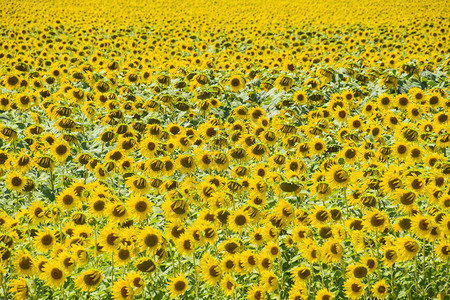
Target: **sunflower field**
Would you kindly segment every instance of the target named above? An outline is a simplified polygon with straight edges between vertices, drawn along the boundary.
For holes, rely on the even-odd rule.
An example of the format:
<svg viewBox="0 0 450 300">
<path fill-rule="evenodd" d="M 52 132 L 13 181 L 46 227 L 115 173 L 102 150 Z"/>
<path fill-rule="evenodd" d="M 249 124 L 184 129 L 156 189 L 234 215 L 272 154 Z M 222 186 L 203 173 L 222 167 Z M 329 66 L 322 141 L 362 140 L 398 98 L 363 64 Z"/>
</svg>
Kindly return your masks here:
<svg viewBox="0 0 450 300">
<path fill-rule="evenodd" d="M 243 0 L 110 0 L 26 0 L 1 2 L 0 17 L 0 299 L 123 299 L 251 299 L 327 300 L 336 299 L 450 299 L 450 2 L 443 0 L 347 0 L 339 1 Z"/>
</svg>

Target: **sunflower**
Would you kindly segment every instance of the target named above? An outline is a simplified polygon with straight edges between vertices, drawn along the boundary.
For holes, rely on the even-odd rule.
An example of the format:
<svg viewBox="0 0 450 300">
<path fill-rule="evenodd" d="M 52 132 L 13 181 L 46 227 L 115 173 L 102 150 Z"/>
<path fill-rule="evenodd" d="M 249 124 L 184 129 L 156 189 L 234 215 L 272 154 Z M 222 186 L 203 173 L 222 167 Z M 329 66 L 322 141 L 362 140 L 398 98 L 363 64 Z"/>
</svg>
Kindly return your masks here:
<svg viewBox="0 0 450 300">
<path fill-rule="evenodd" d="M 235 289 L 240 285 L 238 284 L 237 284 L 233 277 L 230 273 L 227 273 L 222 279 L 220 283 L 220 287 L 225 296 L 230 296 L 234 293 Z"/>
<path fill-rule="evenodd" d="M 56 161 L 60 162 L 64 162 L 71 153 L 70 146 L 66 142 L 62 141 L 55 141 L 51 146 L 51 152 Z"/>
<path fill-rule="evenodd" d="M 341 259 L 343 252 L 343 247 L 340 242 L 340 241 L 334 239 L 330 239 L 322 246 L 321 251 L 322 256 L 325 263 L 334 262 L 339 262 Z"/>
<path fill-rule="evenodd" d="M 216 259 L 207 253 L 204 253 L 200 261 L 200 273 L 202 277 L 205 281 L 208 284 L 212 286 L 216 285 L 220 280 L 222 276 L 222 272 L 221 265 Z"/>
<path fill-rule="evenodd" d="M 365 228 L 370 229 L 368 230 L 379 232 L 383 232 L 385 228 L 389 225 L 389 218 L 385 212 L 384 211 L 380 211 L 374 208 L 372 208 L 372 210 L 366 214 L 364 218 L 364 222 Z"/>
<path fill-rule="evenodd" d="M 359 279 L 354 278 L 350 278 L 344 283 L 344 287 L 346 296 L 352 299 L 357 299 L 363 295 L 365 286 Z"/>
<path fill-rule="evenodd" d="M 411 174 L 411 175 L 405 177 L 405 185 L 406 189 L 410 190 L 417 193 L 420 193 L 424 191 L 426 184 L 425 180 L 415 174 Z"/>
<path fill-rule="evenodd" d="M 190 256 L 194 253 L 195 247 L 195 242 L 194 238 L 190 235 L 186 233 L 185 233 L 180 236 L 180 238 L 175 241 L 176 248 L 179 253 L 185 256 Z"/>
<path fill-rule="evenodd" d="M 135 266 L 135 267 L 138 271 L 147 273 L 151 273 L 155 271 L 157 267 L 154 261 L 149 257 L 142 257 L 136 261 Z"/>
<path fill-rule="evenodd" d="M 163 239 L 161 233 L 157 230 L 152 227 L 148 226 L 147 226 L 141 230 L 138 236 L 138 242 L 141 247 L 146 250 L 150 250 L 151 252 L 155 252 L 162 245 Z"/>
<path fill-rule="evenodd" d="M 312 272 L 308 267 L 302 266 L 297 266 L 299 267 L 295 267 L 291 272 L 292 273 L 291 276 L 295 282 L 301 281 L 304 282 L 308 280 L 312 276 Z"/>
<path fill-rule="evenodd" d="M 132 175 L 134 176 L 131 176 L 126 179 L 126 183 L 129 188 L 133 193 L 144 194 L 148 193 L 151 187 L 150 183 L 149 182 L 145 177 L 136 175 Z"/>
<path fill-rule="evenodd" d="M 44 270 L 44 274 L 43 276 L 49 286 L 56 288 L 62 287 L 66 279 L 66 275 L 64 269 L 56 263 L 50 262 L 45 265 Z"/>
<path fill-rule="evenodd" d="M 173 277 L 169 278 L 167 289 L 170 295 L 170 297 L 174 298 L 182 295 L 185 294 L 189 287 L 188 281 L 183 273 L 181 273 Z"/>
<path fill-rule="evenodd" d="M 384 279 L 378 281 L 373 285 L 371 290 L 374 297 L 375 297 L 378 299 L 383 299 L 387 297 L 389 291 L 389 287 Z"/>
<path fill-rule="evenodd" d="M 56 202 L 60 208 L 64 209 L 69 211 L 79 206 L 81 201 L 80 202 L 80 197 L 76 196 L 75 192 L 69 189 L 65 189 L 64 191 L 59 194 L 56 198 Z"/>
<path fill-rule="evenodd" d="M 195 157 L 187 154 L 181 154 L 183 155 L 179 155 L 175 163 L 180 171 L 180 172 L 185 173 L 189 173 L 193 172 L 196 168 L 197 165 Z"/>
<path fill-rule="evenodd" d="M 113 223 L 118 223 L 123 222 L 127 220 L 129 213 L 128 215 L 127 207 L 122 203 L 118 201 L 114 201 L 116 202 L 109 202 L 106 207 L 105 210 L 108 216 L 109 221 Z"/>
<path fill-rule="evenodd" d="M 435 252 L 438 258 L 443 261 L 449 261 L 450 259 L 450 243 L 447 241 L 442 240 L 439 243 L 434 249 Z"/>
<path fill-rule="evenodd" d="M 333 300 L 334 295 L 332 294 L 334 293 L 330 292 L 327 288 L 322 288 L 317 292 L 315 297 L 314 300 Z"/>
<path fill-rule="evenodd" d="M 326 174 L 326 181 L 329 185 L 330 183 L 330 188 L 335 189 L 346 187 L 351 181 L 351 173 L 347 170 L 343 168 L 339 165 L 335 165 L 329 169 Z"/>
<path fill-rule="evenodd" d="M 410 237 L 403 237 L 396 240 L 396 247 L 400 261 L 407 261 L 413 259 L 417 254 L 420 250 L 421 248 L 419 244 L 414 238 Z"/>
<path fill-rule="evenodd" d="M 268 293 L 272 293 L 279 288 L 279 279 L 277 275 L 274 272 L 265 270 L 260 273 L 261 275 L 261 283 L 263 286 L 264 290 Z"/>
<path fill-rule="evenodd" d="M 5 111 L 9 111 L 11 108 L 12 100 L 9 95 L 0 95 L 0 110 Z"/>
<path fill-rule="evenodd" d="M 394 101 L 391 96 L 386 93 L 382 93 L 377 99 L 377 107 L 384 111 L 388 110 L 394 105 Z"/>
<path fill-rule="evenodd" d="M 242 232 L 250 223 L 250 219 L 246 211 L 242 209 L 241 209 L 234 211 L 228 218 L 229 224 L 229 228 L 234 231 L 237 232 Z"/>
<path fill-rule="evenodd" d="M 419 214 L 414 215 L 411 219 L 411 229 L 415 235 L 421 238 L 423 238 L 430 234 L 433 225 L 431 220 L 428 216 L 424 216 L 419 213 Z"/>
<path fill-rule="evenodd" d="M 311 212 L 309 216 L 309 220 L 311 224 L 317 227 L 323 225 L 327 223 L 331 220 L 331 217 L 329 213 L 325 208 L 315 205 Z"/>
<path fill-rule="evenodd" d="M 403 189 L 397 189 L 399 190 L 394 193 L 394 199 L 397 204 L 400 204 L 402 209 L 411 210 L 415 205 L 415 203 L 418 197 L 418 195 L 414 192 Z"/>
<path fill-rule="evenodd" d="M 117 229 L 112 227 L 110 224 L 109 226 L 105 226 L 101 231 L 98 240 L 99 244 L 103 247 L 103 251 L 107 251 L 111 252 L 118 248 L 120 240 L 119 237 L 119 233 Z"/>
<path fill-rule="evenodd" d="M 9 293 L 13 294 L 14 295 L 13 299 L 16 300 L 24 300 L 28 299 L 31 295 L 31 291 L 25 278 L 19 278 L 11 281 L 9 285 L 10 286 Z"/>
<path fill-rule="evenodd" d="M 142 292 L 145 287 L 145 282 L 143 277 L 139 272 L 133 271 L 129 273 L 128 273 L 126 277 L 126 279 L 130 284 L 133 289 L 134 295 L 138 295 L 142 293 Z"/>
<path fill-rule="evenodd" d="M 362 264 L 357 264 L 355 265 L 349 265 L 347 268 L 347 273 L 348 277 L 353 278 L 361 279 L 365 277 L 368 273 L 368 267 Z"/>
<path fill-rule="evenodd" d="M 104 276 L 103 275 L 103 271 L 95 269 L 90 269 L 86 271 L 85 271 L 78 276 L 75 281 L 75 286 L 76 288 L 86 292 L 94 292 L 103 280 Z"/>
<path fill-rule="evenodd" d="M 11 191 L 17 191 L 17 192 L 21 191 L 24 187 L 26 183 L 26 181 L 25 177 L 24 177 L 17 172 L 12 172 L 7 175 L 5 183 L 6 183 L 7 188 Z"/>
<path fill-rule="evenodd" d="M 111 290 L 112 296 L 114 300 L 130 300 L 134 298 L 134 294 L 133 289 L 129 281 L 125 280 L 126 279 L 122 279 L 115 282 L 114 283 Z"/>
<path fill-rule="evenodd" d="M 46 252 L 52 248 L 55 243 L 56 238 L 54 232 L 47 228 L 37 233 L 37 234 L 34 238 L 34 248 L 41 252 Z"/>
<path fill-rule="evenodd" d="M 311 153 L 311 154 L 320 155 L 326 152 L 327 151 L 327 147 L 324 141 L 320 139 L 316 138 L 317 139 L 313 139 L 309 144 L 309 149 Z"/>
<path fill-rule="evenodd" d="M 14 160 L 14 164 L 17 169 L 18 167 L 18 171 L 22 174 L 26 173 L 26 172 L 32 168 L 32 158 L 27 154 L 21 150 L 17 155 L 15 159 Z"/>
<path fill-rule="evenodd" d="M 19 87 L 20 87 L 21 82 L 21 78 L 17 75 L 12 73 L 8 74 L 3 78 L 3 84 L 10 90 L 14 90 Z"/>
<path fill-rule="evenodd" d="M 287 92 L 290 90 L 294 82 L 294 81 L 290 76 L 282 75 L 276 79 L 274 83 L 277 90 L 281 91 L 283 90 Z"/>
<path fill-rule="evenodd" d="M 14 263 L 15 269 L 18 275 L 21 276 L 29 276 L 34 275 L 35 271 L 35 266 L 34 261 L 31 255 L 28 251 L 26 251 L 20 250 L 16 252 L 15 257 Z"/>
<path fill-rule="evenodd" d="M 231 88 L 233 92 L 238 92 L 244 89 L 246 84 L 246 80 L 241 76 L 237 75 L 234 75 L 229 78 L 228 83 Z"/>
<path fill-rule="evenodd" d="M 302 90 L 299 90 L 293 94 L 293 101 L 298 105 L 304 105 L 308 103 L 308 96 L 306 92 Z"/>
<path fill-rule="evenodd" d="M 127 201 L 127 207 L 130 215 L 135 218 L 139 221 L 144 221 L 147 217 L 152 211 L 153 204 L 149 201 L 147 197 L 137 194 L 135 194 L 130 196 L 130 197 Z"/>
</svg>

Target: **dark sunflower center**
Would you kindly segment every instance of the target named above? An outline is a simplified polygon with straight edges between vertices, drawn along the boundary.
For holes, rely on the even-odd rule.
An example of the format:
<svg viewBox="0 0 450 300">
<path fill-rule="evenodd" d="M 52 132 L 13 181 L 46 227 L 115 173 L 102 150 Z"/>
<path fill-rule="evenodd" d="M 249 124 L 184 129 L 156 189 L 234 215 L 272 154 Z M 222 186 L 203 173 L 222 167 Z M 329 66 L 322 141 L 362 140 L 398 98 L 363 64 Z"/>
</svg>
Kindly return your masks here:
<svg viewBox="0 0 450 300">
<path fill-rule="evenodd" d="M 120 249 L 118 253 L 118 257 L 122 260 L 127 260 L 130 256 L 130 251 L 127 249 Z"/>
<path fill-rule="evenodd" d="M 46 235 L 44 235 L 41 239 L 41 243 L 45 246 L 49 246 L 51 243 L 52 245 L 53 239 L 52 235 L 48 234 Z"/>
<path fill-rule="evenodd" d="M 51 277 L 56 280 L 58 280 L 62 278 L 63 276 L 63 274 L 61 270 L 56 268 L 53 268 L 51 272 Z"/>
<path fill-rule="evenodd" d="M 149 247 L 154 247 L 158 244 L 159 240 L 158 236 L 154 234 L 148 234 L 144 239 L 144 243 Z"/>
<path fill-rule="evenodd" d="M 240 85 L 240 80 L 237 78 L 233 78 L 230 83 L 232 85 L 230 86 L 236 87 Z"/>
<path fill-rule="evenodd" d="M 356 283 L 353 283 L 351 286 L 352 291 L 356 293 L 360 292 L 361 288 L 361 286 Z"/>
<path fill-rule="evenodd" d="M 209 275 L 213 277 L 218 277 L 220 274 L 218 270 L 218 267 L 216 266 L 211 266 L 209 269 Z"/>
<path fill-rule="evenodd" d="M 245 225 L 247 220 L 245 216 L 243 215 L 239 215 L 235 218 L 235 222 L 238 226 L 242 226 Z"/>
<path fill-rule="evenodd" d="M 174 286 L 176 291 L 180 291 L 180 292 L 185 290 L 186 286 L 186 283 L 183 281 L 177 281 Z"/>
<path fill-rule="evenodd" d="M 13 177 L 11 181 L 11 182 L 14 187 L 18 187 L 22 185 L 23 181 L 21 178 L 16 176 L 17 177 Z"/>
<path fill-rule="evenodd" d="M 68 148 L 64 145 L 58 145 L 55 150 L 58 155 L 63 155 L 67 153 L 68 152 Z"/>
<path fill-rule="evenodd" d="M 346 182 L 349 178 L 349 177 L 346 171 L 344 170 L 338 170 L 333 174 L 333 178 L 336 182 L 341 183 L 342 183 Z"/>
<path fill-rule="evenodd" d="M 32 263 L 31 258 L 27 257 L 24 257 L 20 259 L 19 265 L 21 269 L 26 270 L 30 269 L 32 267 Z"/>
<path fill-rule="evenodd" d="M 363 266 L 359 266 L 357 267 L 353 270 L 354 277 L 355 276 L 357 278 L 362 278 L 366 276 L 368 271 L 367 272 L 367 268 Z"/>
<path fill-rule="evenodd" d="M 88 286 L 95 286 L 100 282 L 101 278 L 100 274 L 95 271 L 88 274 L 83 277 L 83 279 L 84 283 Z"/>
</svg>

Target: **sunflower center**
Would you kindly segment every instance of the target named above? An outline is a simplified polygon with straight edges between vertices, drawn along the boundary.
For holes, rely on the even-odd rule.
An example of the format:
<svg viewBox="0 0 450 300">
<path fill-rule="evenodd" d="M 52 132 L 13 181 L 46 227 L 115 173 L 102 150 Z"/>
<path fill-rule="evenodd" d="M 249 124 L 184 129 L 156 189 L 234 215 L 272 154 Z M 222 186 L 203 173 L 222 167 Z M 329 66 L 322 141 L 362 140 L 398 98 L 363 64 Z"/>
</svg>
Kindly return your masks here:
<svg viewBox="0 0 450 300">
<path fill-rule="evenodd" d="M 437 118 L 440 123 L 444 123 L 447 122 L 448 118 L 448 116 L 444 113 L 441 114 L 437 117 L 439 118 Z"/>
<path fill-rule="evenodd" d="M 20 268 L 24 270 L 27 270 L 31 268 L 32 267 L 32 263 L 31 258 L 27 257 L 23 257 L 23 259 L 22 257 L 19 263 Z"/>
<path fill-rule="evenodd" d="M 304 280 L 304 279 L 308 278 L 311 274 L 310 270 L 308 269 L 302 269 L 297 272 L 298 277 Z"/>
<path fill-rule="evenodd" d="M 406 192 L 408 193 L 404 193 L 400 198 L 400 202 L 404 205 L 410 205 L 414 203 L 416 196 L 413 192 Z"/>
<path fill-rule="evenodd" d="M 361 286 L 356 283 L 353 283 L 351 286 L 352 291 L 356 293 L 360 292 L 361 288 Z"/>
<path fill-rule="evenodd" d="M 127 249 L 121 249 L 118 253 L 118 257 L 122 260 L 127 260 L 130 256 L 130 251 Z"/>
<path fill-rule="evenodd" d="M 144 243 L 149 247 L 155 247 L 158 243 L 159 239 L 157 235 L 153 234 L 148 234 L 144 239 Z"/>
<path fill-rule="evenodd" d="M 116 205 L 112 211 L 113 216 L 117 217 L 121 217 L 125 215 L 126 211 L 124 207 L 121 205 L 117 205 L 117 207 Z"/>
<path fill-rule="evenodd" d="M 411 183 L 411 187 L 412 185 L 413 189 L 421 189 L 423 186 L 423 182 L 420 180 L 416 178 L 417 179 L 414 179 Z"/>
<path fill-rule="evenodd" d="M 190 241 L 189 240 L 186 240 L 185 242 L 184 240 L 183 247 L 185 250 L 190 250 L 192 249 L 192 245 Z"/>
<path fill-rule="evenodd" d="M 15 177 L 12 178 L 11 182 L 13 186 L 18 187 L 22 185 L 23 181 L 20 177 L 15 176 Z"/>
<path fill-rule="evenodd" d="M 105 202 L 102 200 L 97 200 L 93 205 L 94 210 L 98 212 L 102 211 L 103 210 L 105 206 Z"/>
<path fill-rule="evenodd" d="M 442 247 L 441 250 L 442 254 L 445 254 L 443 255 L 448 256 L 450 253 L 450 247 L 446 245 Z"/>
<path fill-rule="evenodd" d="M 41 238 L 41 243 L 45 246 L 49 246 L 53 241 L 53 237 L 49 234 L 45 235 Z"/>
<path fill-rule="evenodd" d="M 415 253 L 419 250 L 419 245 L 414 241 L 409 241 L 405 243 L 404 247 L 408 252 Z"/>
<path fill-rule="evenodd" d="M 356 155 L 356 151 L 353 149 L 349 149 L 345 152 L 345 156 L 347 159 L 351 159 L 355 157 Z"/>
<path fill-rule="evenodd" d="M 109 245 L 113 246 L 115 245 L 115 241 L 119 238 L 118 237 L 115 233 L 111 233 L 107 235 L 106 241 Z"/>
<path fill-rule="evenodd" d="M 420 220 L 419 224 L 419 228 L 424 231 L 428 231 L 429 230 L 430 222 L 428 220 L 424 219 Z"/>
<path fill-rule="evenodd" d="M 62 197 L 62 201 L 65 205 L 69 205 L 73 204 L 74 200 L 74 198 L 70 195 L 64 195 L 63 199 Z"/>
<path fill-rule="evenodd" d="M 379 214 L 376 214 L 372 216 L 370 220 L 372 226 L 377 227 L 379 227 L 383 225 L 385 221 L 384 217 L 383 216 Z"/>
<path fill-rule="evenodd" d="M 354 277 L 355 276 L 357 278 L 362 278 L 366 276 L 368 271 L 367 272 L 367 268 L 363 266 L 359 266 L 357 267 L 353 270 Z"/>
<path fill-rule="evenodd" d="M 278 247 L 272 247 L 270 250 L 270 251 L 272 255 L 276 255 L 280 252 L 279 251 Z"/>
<path fill-rule="evenodd" d="M 336 182 L 341 183 L 345 183 L 349 178 L 349 176 L 345 170 L 338 170 L 333 174 L 333 178 Z"/>
<path fill-rule="evenodd" d="M 83 278 L 84 283 L 88 286 L 94 286 L 98 284 L 100 282 L 101 278 L 100 274 L 98 272 L 94 271 L 89 274 L 85 275 Z"/>
<path fill-rule="evenodd" d="M 142 201 L 138 201 L 135 206 L 136 211 L 141 212 L 145 212 L 147 210 L 147 206 L 148 207 L 146 202 L 141 200 Z"/>
<path fill-rule="evenodd" d="M 51 272 L 51 277 L 56 280 L 58 280 L 62 278 L 63 276 L 63 274 L 61 270 L 56 268 L 53 268 Z"/>
<path fill-rule="evenodd" d="M 433 96 L 429 98 L 429 103 L 432 105 L 436 105 L 439 101 L 439 97 L 437 96 Z"/>
<path fill-rule="evenodd" d="M 137 269 L 143 272 L 150 272 L 154 271 L 155 267 L 155 265 L 151 259 L 146 259 L 136 265 Z"/>
<path fill-rule="evenodd" d="M 324 147 L 322 143 L 316 143 L 314 146 L 315 150 L 317 151 L 321 151 Z"/>
<path fill-rule="evenodd" d="M 230 86 L 236 87 L 240 85 L 240 80 L 237 78 L 233 78 L 230 83 L 232 85 Z"/>
<path fill-rule="evenodd" d="M 235 221 L 236 225 L 241 226 L 245 225 L 247 220 L 245 216 L 243 215 L 238 215 L 237 217 L 236 215 Z"/>
<path fill-rule="evenodd" d="M 399 225 L 403 230 L 407 230 L 411 228 L 411 219 L 407 218 L 405 218 L 400 220 Z"/>
<path fill-rule="evenodd" d="M 220 274 L 218 270 L 218 267 L 216 266 L 211 266 L 209 269 L 209 275 L 213 277 L 218 277 Z"/>
</svg>

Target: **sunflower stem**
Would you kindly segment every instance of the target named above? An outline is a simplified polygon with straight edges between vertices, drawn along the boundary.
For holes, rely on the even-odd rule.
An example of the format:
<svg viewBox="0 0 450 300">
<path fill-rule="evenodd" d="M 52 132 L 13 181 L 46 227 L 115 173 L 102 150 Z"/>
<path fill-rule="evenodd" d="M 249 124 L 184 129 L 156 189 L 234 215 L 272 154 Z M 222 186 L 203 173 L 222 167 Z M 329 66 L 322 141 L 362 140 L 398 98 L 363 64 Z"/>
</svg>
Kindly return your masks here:
<svg viewBox="0 0 450 300">
<path fill-rule="evenodd" d="M 415 257 L 415 269 L 414 273 L 415 279 L 415 289 L 417 293 L 418 296 L 420 292 L 418 289 L 418 281 L 417 274 L 418 270 L 417 269 L 418 265 L 417 254 Z"/>
<path fill-rule="evenodd" d="M 324 280 L 324 276 L 323 263 L 320 263 L 321 273 L 322 288 L 323 287 L 325 287 Z"/>
<path fill-rule="evenodd" d="M 112 291 L 114 280 L 114 251 L 112 251 L 111 260 L 111 264 L 112 268 L 111 273 L 111 283 L 110 288 L 112 293 Z"/>
<path fill-rule="evenodd" d="M 5 286 L 5 281 L 3 276 L 2 275 L 1 282 L 2 289 L 3 291 L 3 295 L 5 300 L 8 299 L 8 292 Z"/>
<path fill-rule="evenodd" d="M 195 293 L 196 299 L 199 299 L 198 294 L 198 288 L 199 284 L 198 277 L 198 270 L 196 266 L 195 259 L 195 251 L 193 254 L 193 267 L 195 271 Z"/>
<path fill-rule="evenodd" d="M 63 300 L 65 299 L 64 287 L 62 284 L 60 288 L 62 297 Z"/>
</svg>

